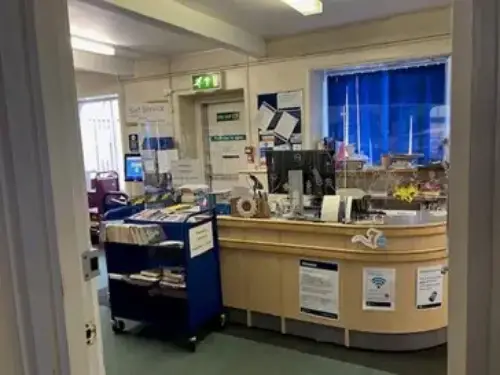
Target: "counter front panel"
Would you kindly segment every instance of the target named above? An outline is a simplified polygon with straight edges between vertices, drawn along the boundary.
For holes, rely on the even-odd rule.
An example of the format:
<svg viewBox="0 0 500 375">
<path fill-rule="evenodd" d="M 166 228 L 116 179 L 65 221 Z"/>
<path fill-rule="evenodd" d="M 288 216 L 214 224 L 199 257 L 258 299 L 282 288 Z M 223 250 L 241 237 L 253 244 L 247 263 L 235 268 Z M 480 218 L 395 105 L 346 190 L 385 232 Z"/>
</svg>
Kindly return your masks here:
<svg viewBox="0 0 500 375">
<path fill-rule="evenodd" d="M 441 344 L 446 341 L 447 312 L 447 275 L 446 224 L 439 218 L 420 215 L 412 218 L 391 218 L 386 225 L 348 225 L 290 221 L 270 219 L 247 219 L 228 217 L 219 218 L 219 234 L 221 245 L 221 263 L 224 304 L 234 312 L 240 322 L 250 325 L 355 347 L 384 350 L 416 350 Z M 338 264 L 337 273 L 324 273 L 334 276 L 338 291 L 336 306 L 338 313 L 337 319 L 302 313 L 301 308 L 300 260 Z M 366 309 L 366 272 L 370 269 L 394 272 L 393 289 L 390 308 Z M 440 306 L 433 306 L 429 303 L 423 308 L 417 308 L 417 282 L 419 269 L 428 268 L 433 271 L 443 268 L 442 277 L 437 277 L 435 271 L 427 281 L 431 287 L 440 284 L 439 298 Z M 373 241 L 353 242 L 353 236 L 363 236 L 369 240 L 371 228 L 381 231 L 384 238 L 379 248 L 371 248 Z M 332 303 L 326 298 L 325 303 Z"/>
</svg>

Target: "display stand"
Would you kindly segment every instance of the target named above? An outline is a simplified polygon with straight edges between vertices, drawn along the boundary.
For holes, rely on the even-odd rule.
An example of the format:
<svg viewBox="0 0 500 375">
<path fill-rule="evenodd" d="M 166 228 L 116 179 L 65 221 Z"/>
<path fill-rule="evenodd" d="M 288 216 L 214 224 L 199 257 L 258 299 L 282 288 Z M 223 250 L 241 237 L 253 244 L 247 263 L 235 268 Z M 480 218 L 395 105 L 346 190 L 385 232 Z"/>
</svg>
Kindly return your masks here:
<svg viewBox="0 0 500 375">
<path fill-rule="evenodd" d="M 136 224 L 156 224 L 161 226 L 168 241 L 179 241 L 178 245 L 141 245 L 106 242 L 105 246 L 108 271 L 111 313 L 114 331 L 118 333 L 125 330 L 125 324 L 122 319 L 132 320 L 157 325 L 171 335 L 186 342 L 190 350 L 194 351 L 201 333 L 213 323 L 220 327 L 225 325 L 225 316 L 223 312 L 219 254 L 219 246 L 216 217 L 213 211 L 209 210 L 189 215 L 184 222 L 161 222 L 141 221 L 126 219 L 125 223 Z M 185 271 L 185 289 L 162 287 L 159 283 L 145 284 L 132 280 L 126 276 L 145 270 L 166 267 L 182 267 Z"/>
</svg>

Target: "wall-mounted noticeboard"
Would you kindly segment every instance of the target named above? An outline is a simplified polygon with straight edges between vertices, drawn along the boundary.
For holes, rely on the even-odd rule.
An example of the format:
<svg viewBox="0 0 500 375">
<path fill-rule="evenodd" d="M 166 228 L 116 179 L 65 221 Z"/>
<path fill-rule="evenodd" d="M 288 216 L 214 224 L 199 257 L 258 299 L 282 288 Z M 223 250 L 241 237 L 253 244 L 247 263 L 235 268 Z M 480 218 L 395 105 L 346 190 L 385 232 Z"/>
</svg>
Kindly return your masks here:
<svg viewBox="0 0 500 375">
<path fill-rule="evenodd" d="M 302 90 L 295 90 L 272 93 L 261 94 L 257 96 L 258 113 L 256 122 L 258 127 L 259 135 L 259 146 L 261 163 L 265 163 L 265 152 L 271 150 L 284 150 L 291 149 L 298 150 L 302 149 L 302 122 L 303 94 Z"/>
</svg>

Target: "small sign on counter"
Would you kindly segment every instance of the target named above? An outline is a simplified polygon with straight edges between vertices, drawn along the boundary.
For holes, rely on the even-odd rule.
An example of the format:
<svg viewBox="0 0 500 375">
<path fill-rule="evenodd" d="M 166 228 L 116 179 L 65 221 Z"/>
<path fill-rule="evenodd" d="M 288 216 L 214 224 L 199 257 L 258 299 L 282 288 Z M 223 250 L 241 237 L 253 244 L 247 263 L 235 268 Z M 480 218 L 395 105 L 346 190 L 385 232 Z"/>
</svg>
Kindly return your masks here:
<svg viewBox="0 0 500 375">
<path fill-rule="evenodd" d="M 442 307 L 443 298 L 444 282 L 444 267 L 440 265 L 437 266 L 423 267 L 418 268 L 417 274 L 416 293 L 416 303 L 417 309 L 422 310 Z"/>
<path fill-rule="evenodd" d="M 303 313 L 331 319 L 339 319 L 339 268 L 337 263 L 321 262 L 306 260 L 300 260 L 300 269 L 299 273 L 300 281 L 300 311 Z"/>
</svg>

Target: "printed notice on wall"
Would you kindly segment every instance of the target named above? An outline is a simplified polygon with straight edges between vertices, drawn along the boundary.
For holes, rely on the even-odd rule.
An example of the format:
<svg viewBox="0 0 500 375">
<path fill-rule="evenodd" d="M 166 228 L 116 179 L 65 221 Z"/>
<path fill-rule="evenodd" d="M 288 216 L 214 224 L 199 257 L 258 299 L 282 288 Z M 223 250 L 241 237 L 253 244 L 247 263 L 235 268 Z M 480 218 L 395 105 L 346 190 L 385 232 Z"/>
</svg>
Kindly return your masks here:
<svg viewBox="0 0 500 375">
<path fill-rule="evenodd" d="M 444 286 L 443 288 L 444 277 L 443 266 L 432 266 L 430 267 L 424 267 L 418 268 L 417 275 L 417 280 L 416 301 L 417 309 L 422 310 L 436 308 L 438 308 L 442 306 Z"/>
<path fill-rule="evenodd" d="M 331 319 L 338 319 L 339 315 L 339 282 L 338 263 L 320 262 L 305 260 L 300 260 L 300 269 L 299 273 L 300 279 L 300 309 L 302 313 L 318 316 Z"/>
<path fill-rule="evenodd" d="M 296 90 L 298 91 L 293 91 L 281 92 L 277 93 L 277 104 L 278 109 L 301 108 L 302 106 L 302 90 Z"/>
<path fill-rule="evenodd" d="M 396 270 L 387 268 L 364 268 L 363 273 L 363 310 L 385 310 L 387 311 L 394 310 L 395 306 L 395 288 Z"/>
<path fill-rule="evenodd" d="M 210 250 L 214 247 L 213 236 L 212 222 L 209 222 L 190 229 L 189 231 L 190 251 L 190 255 L 192 259 Z"/>
</svg>

